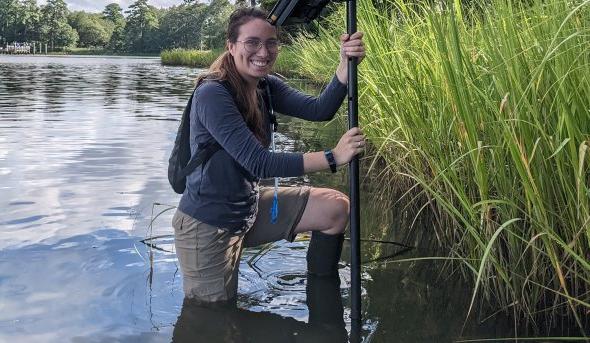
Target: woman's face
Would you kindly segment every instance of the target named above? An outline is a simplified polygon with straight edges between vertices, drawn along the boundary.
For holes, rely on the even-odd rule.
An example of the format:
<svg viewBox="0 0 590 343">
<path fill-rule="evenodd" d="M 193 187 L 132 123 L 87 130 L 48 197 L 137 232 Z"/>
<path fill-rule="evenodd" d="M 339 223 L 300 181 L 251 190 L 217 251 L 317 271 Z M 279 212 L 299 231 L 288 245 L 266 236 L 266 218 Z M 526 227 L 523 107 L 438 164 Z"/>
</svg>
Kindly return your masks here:
<svg viewBox="0 0 590 343">
<path fill-rule="evenodd" d="M 241 76 L 250 83 L 256 83 L 260 77 L 263 77 L 269 74 L 278 54 L 278 43 L 276 29 L 266 21 L 258 18 L 250 21 L 242 25 L 239 29 L 239 35 L 237 41 L 234 43 L 229 42 L 228 47 L 229 52 L 233 56 L 236 67 Z"/>
</svg>

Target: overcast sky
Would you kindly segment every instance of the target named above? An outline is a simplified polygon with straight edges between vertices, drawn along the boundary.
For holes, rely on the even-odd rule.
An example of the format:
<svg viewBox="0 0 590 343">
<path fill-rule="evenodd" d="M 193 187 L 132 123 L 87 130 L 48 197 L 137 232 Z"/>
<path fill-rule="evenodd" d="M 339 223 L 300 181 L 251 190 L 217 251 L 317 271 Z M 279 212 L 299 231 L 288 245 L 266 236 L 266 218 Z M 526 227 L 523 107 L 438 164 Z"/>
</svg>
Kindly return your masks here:
<svg viewBox="0 0 590 343">
<path fill-rule="evenodd" d="M 131 4 L 136 0 L 64 0 L 67 4 L 70 11 L 77 11 L 82 10 L 88 12 L 100 12 L 104 9 L 106 5 L 113 2 L 117 3 L 125 10 Z M 184 1 L 180 0 L 148 0 L 148 4 L 158 8 L 165 7 L 169 7 L 180 4 Z M 44 5 L 46 2 L 46 0 L 38 0 L 38 5 Z"/>
</svg>

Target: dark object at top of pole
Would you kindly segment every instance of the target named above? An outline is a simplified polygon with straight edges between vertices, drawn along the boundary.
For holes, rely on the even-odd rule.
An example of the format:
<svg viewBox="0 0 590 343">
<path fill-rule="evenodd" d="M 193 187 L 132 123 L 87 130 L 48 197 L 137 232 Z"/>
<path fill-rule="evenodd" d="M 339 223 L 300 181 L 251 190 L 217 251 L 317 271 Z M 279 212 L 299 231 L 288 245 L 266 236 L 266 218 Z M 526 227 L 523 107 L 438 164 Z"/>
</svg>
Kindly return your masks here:
<svg viewBox="0 0 590 343">
<path fill-rule="evenodd" d="M 272 25 L 279 26 L 295 25 L 298 24 L 308 23 L 317 18 L 321 13 L 323 9 L 331 0 L 279 0 L 272 9 L 269 15 L 268 20 Z"/>
</svg>

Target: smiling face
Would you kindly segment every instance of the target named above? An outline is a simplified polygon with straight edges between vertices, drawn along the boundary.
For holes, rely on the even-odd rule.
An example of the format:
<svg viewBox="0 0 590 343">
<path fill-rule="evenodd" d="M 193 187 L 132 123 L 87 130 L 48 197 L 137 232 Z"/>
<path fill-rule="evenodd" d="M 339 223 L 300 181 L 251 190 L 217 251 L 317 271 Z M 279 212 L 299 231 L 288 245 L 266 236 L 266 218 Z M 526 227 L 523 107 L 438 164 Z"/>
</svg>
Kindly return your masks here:
<svg viewBox="0 0 590 343">
<path fill-rule="evenodd" d="M 228 42 L 228 49 L 234 60 L 237 70 L 246 81 L 251 84 L 256 84 L 259 78 L 266 76 L 270 71 L 277 57 L 277 53 L 272 53 L 268 51 L 266 42 L 277 40 L 277 33 L 275 28 L 265 20 L 256 18 L 240 26 L 239 30 L 239 34 L 236 42 Z M 258 41 L 263 43 L 258 51 L 250 52 L 246 47 L 246 41 Z"/>
</svg>

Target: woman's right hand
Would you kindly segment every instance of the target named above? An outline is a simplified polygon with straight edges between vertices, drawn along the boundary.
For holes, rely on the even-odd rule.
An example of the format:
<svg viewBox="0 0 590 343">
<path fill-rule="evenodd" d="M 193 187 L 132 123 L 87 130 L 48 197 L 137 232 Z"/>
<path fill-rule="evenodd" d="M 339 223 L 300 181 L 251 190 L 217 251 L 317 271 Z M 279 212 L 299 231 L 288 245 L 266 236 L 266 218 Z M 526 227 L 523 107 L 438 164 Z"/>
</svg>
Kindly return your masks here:
<svg viewBox="0 0 590 343">
<path fill-rule="evenodd" d="M 346 164 L 355 156 L 360 153 L 364 151 L 365 145 L 365 137 L 362 132 L 358 127 L 354 127 L 343 134 L 338 143 L 336 147 L 332 150 L 336 163 L 338 166 Z"/>
</svg>

